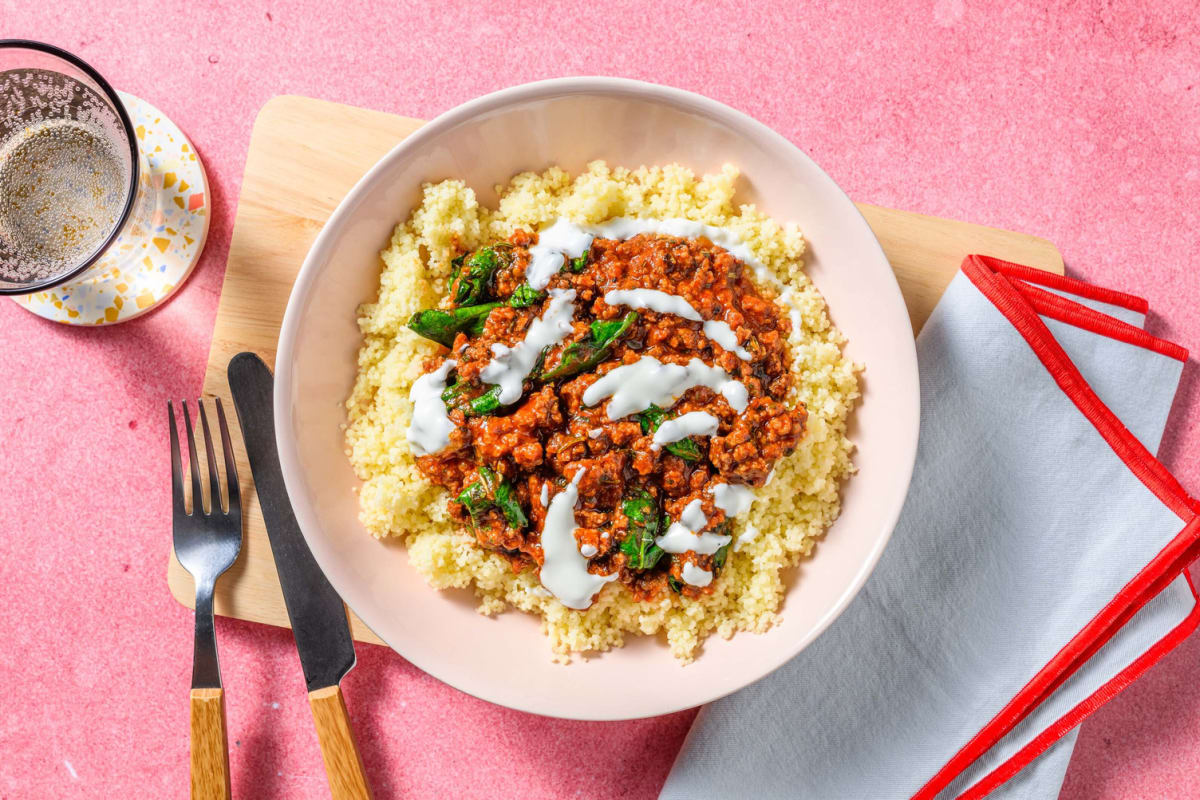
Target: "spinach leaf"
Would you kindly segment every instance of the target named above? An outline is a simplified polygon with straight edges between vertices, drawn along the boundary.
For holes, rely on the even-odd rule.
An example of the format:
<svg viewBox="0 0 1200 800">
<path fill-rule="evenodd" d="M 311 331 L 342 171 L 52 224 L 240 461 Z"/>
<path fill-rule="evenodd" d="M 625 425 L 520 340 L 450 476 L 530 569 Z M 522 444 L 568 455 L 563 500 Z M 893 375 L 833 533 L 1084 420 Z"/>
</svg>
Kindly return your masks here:
<svg viewBox="0 0 1200 800">
<path fill-rule="evenodd" d="M 636 318 L 636 312 L 631 312 L 624 317 L 614 320 L 595 320 L 589 326 L 592 333 L 593 343 L 599 346 L 610 343 L 625 332 Z M 634 315 L 633 319 L 626 321 L 630 314 Z"/>
<path fill-rule="evenodd" d="M 486 303 L 472 306 L 464 306 L 448 310 L 436 309 L 427 309 L 416 312 L 409 318 L 407 326 L 420 335 L 450 348 L 457 333 L 464 330 L 477 334 L 482 332 L 482 327 L 491 311 L 502 303 Z"/>
<path fill-rule="evenodd" d="M 639 421 L 643 435 L 649 435 L 657 431 L 663 422 L 676 416 L 673 412 L 667 411 L 653 404 L 639 415 Z M 701 459 L 702 453 L 700 448 L 693 438 L 689 437 L 675 442 L 669 443 L 664 446 L 667 451 L 687 461 L 697 461 Z"/>
<path fill-rule="evenodd" d="M 481 465 L 478 469 L 479 480 L 473 482 L 463 489 L 455 500 L 463 504 L 470 516 L 473 524 L 477 523 L 479 515 L 491 508 L 498 507 L 510 526 L 519 530 L 528 525 L 528 520 L 515 497 L 515 491 L 510 483 L 489 467 Z"/>
<path fill-rule="evenodd" d="M 700 447 L 693 438 L 689 437 L 678 441 L 670 443 L 664 446 L 667 451 L 690 463 L 701 459 L 702 455 Z"/>
<path fill-rule="evenodd" d="M 647 409 L 639 414 L 639 419 L 640 425 L 643 435 L 649 435 L 656 431 L 661 424 L 667 417 L 667 412 L 656 405 L 651 404 Z"/>
<path fill-rule="evenodd" d="M 466 416 L 484 416 L 492 414 L 499 410 L 501 406 L 500 400 L 501 386 L 494 386 L 486 392 L 470 400 L 467 407 L 463 410 Z"/>
<path fill-rule="evenodd" d="M 544 293 L 532 288 L 529 284 L 525 283 L 517 287 L 508 299 L 507 304 L 514 308 L 524 308 L 536 304 L 546 297 Z"/>
<path fill-rule="evenodd" d="M 483 300 L 488 291 L 497 270 L 506 263 L 511 246 L 498 243 L 477 250 L 466 257 L 452 287 L 452 299 L 455 305 L 460 306 L 474 305 Z"/>
<path fill-rule="evenodd" d="M 487 495 L 487 490 L 482 480 L 478 480 L 465 487 L 455 499 L 465 507 L 469 514 L 473 524 L 477 522 L 479 515 L 492 506 L 492 502 Z"/>
<path fill-rule="evenodd" d="M 609 356 L 613 344 L 626 334 L 637 320 L 638 316 L 636 312 L 629 312 L 620 320 L 592 322 L 592 341 L 584 340 L 570 344 L 563 351 L 558 366 L 551 370 L 540 374 L 539 378 L 544 381 L 549 381 L 576 375 L 593 368 L 601 363 Z"/>
<path fill-rule="evenodd" d="M 466 397 L 473 384 L 469 382 L 457 381 L 442 391 L 441 398 L 449 409 L 460 409 L 467 416 L 484 416 L 492 414 L 499 410 L 500 406 L 499 398 L 501 386 L 493 386 L 487 391 L 475 397 Z"/>
<path fill-rule="evenodd" d="M 502 481 L 497 485 L 494 495 L 496 504 L 504 515 L 510 526 L 518 530 L 522 529 L 528 525 L 528 520 L 515 496 L 515 489 L 506 481 Z"/>
<path fill-rule="evenodd" d="M 470 305 L 460 305 L 450 310 L 436 309 L 427 309 L 416 312 L 409 318 L 407 326 L 420 335 L 449 347 L 459 331 L 465 331 L 473 336 L 481 334 L 491 310 L 502 305 L 508 305 L 514 308 L 524 308 L 538 303 L 545 297 L 544 293 L 535 290 L 527 284 L 521 284 L 505 302 L 492 302 Z"/>
<path fill-rule="evenodd" d="M 654 497 L 644 489 L 635 489 L 628 498 L 623 501 L 622 509 L 629 521 L 629 532 L 620 545 L 620 549 L 626 554 L 628 566 L 633 569 L 648 569 L 653 567 L 665 552 L 653 541 L 659 533 L 661 523 L 668 518 L 664 517 L 660 518 Z"/>
</svg>

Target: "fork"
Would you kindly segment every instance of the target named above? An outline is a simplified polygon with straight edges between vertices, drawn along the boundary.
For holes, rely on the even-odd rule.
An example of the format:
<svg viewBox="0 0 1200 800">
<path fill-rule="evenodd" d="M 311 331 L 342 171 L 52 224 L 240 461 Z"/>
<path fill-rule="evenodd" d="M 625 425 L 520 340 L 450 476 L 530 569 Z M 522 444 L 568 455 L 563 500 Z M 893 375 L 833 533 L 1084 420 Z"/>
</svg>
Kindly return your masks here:
<svg viewBox="0 0 1200 800">
<path fill-rule="evenodd" d="M 207 502 L 202 488 L 194 433 L 187 401 L 181 401 L 188 444 L 191 480 L 191 513 L 187 511 L 174 405 L 168 400 L 172 467 L 173 533 L 174 550 L 181 565 L 193 576 L 195 584 L 195 632 L 190 704 L 190 751 L 191 797 L 195 800 L 231 797 L 224 698 L 214 632 L 213 599 L 216 580 L 234 563 L 240 551 L 242 538 L 240 492 L 231 439 L 220 399 L 215 399 L 225 464 L 227 506 L 222 508 L 220 482 L 205 408 L 202 400 L 197 401 L 205 445 L 210 497 Z"/>
</svg>

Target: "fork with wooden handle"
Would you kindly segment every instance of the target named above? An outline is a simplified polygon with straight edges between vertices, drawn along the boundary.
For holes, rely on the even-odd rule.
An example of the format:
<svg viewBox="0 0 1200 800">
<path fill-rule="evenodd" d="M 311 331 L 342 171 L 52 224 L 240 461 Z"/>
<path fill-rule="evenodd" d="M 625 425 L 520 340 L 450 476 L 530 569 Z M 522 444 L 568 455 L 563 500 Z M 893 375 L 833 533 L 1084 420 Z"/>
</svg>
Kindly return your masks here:
<svg viewBox="0 0 1200 800">
<path fill-rule="evenodd" d="M 173 405 L 168 401 L 172 468 L 173 540 L 176 557 L 195 580 L 195 632 L 191 691 L 190 742 L 191 794 L 192 800 L 227 799 L 231 796 L 224 700 L 216 646 L 213 611 L 213 596 L 217 578 L 233 564 L 240 551 L 242 536 L 240 494 L 234 454 L 223 409 L 218 398 L 216 404 L 225 465 L 227 505 L 223 508 L 217 465 L 203 400 L 197 402 L 204 439 L 210 497 L 206 504 L 202 486 L 195 439 L 187 401 L 181 401 L 188 444 L 191 481 L 191 513 L 187 509 L 179 442 Z"/>
</svg>

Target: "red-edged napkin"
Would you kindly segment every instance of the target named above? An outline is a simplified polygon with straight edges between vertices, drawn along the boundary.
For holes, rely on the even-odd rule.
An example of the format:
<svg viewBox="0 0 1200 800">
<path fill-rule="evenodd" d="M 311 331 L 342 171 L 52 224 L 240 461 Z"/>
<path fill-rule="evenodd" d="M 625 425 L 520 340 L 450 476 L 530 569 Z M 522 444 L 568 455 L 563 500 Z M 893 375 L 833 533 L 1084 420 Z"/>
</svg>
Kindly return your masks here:
<svg viewBox="0 0 1200 800">
<path fill-rule="evenodd" d="M 662 798 L 820 798 L 1057 797 L 1078 723 L 1135 678 L 1198 626 L 1200 610 L 1185 567 L 1200 551 L 1200 507 L 1155 457 L 1188 352 L 1142 330 L 1148 304 L 1139 298 L 983 256 L 970 256 L 917 339 L 922 391 L 921 438 L 912 487 L 889 547 L 860 595 L 817 642 L 771 676 L 702 710 L 663 789 Z M 819 547 L 810 569 L 820 569 Z"/>
</svg>

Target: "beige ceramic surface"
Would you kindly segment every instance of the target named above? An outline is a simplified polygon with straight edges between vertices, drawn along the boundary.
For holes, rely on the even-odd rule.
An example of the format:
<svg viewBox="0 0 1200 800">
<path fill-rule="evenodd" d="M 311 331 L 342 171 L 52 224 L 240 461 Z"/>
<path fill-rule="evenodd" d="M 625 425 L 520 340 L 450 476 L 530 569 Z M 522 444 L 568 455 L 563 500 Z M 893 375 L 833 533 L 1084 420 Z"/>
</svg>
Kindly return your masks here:
<svg viewBox="0 0 1200 800">
<path fill-rule="evenodd" d="M 614 719 L 654 715 L 698 705 L 747 685 L 797 653 L 829 624 L 857 592 L 885 546 L 906 493 L 916 447 L 919 407 L 916 359 L 908 313 L 888 261 L 862 215 L 825 172 L 786 140 L 739 112 L 695 95 L 640 83 L 608 79 L 562 79 L 511 89 L 473 101 L 427 124 L 384 157 L 342 201 L 313 245 L 293 289 L 279 339 L 275 403 L 281 462 L 296 514 L 315 557 L 346 602 L 377 635 L 420 668 L 466 692 L 517 709 L 564 717 Z M 678 161 L 704 173 L 732 161 L 744 173 L 740 196 L 779 219 L 799 221 L 811 245 L 807 271 L 827 299 L 835 322 L 851 340 L 846 354 L 869 367 L 853 431 L 860 473 L 846 487 L 843 512 L 812 560 L 802 565 L 787 594 L 784 621 L 766 635 L 711 639 L 697 663 L 682 669 L 658 640 L 635 636 L 627 648 L 565 667 L 552 664 L 536 618 L 515 612 L 491 619 L 476 614 L 470 595 L 434 593 L 409 565 L 402 547 L 384 547 L 365 533 L 356 518 L 355 477 L 344 455 L 342 402 L 352 388 L 359 337 L 353 312 L 377 289 L 377 252 L 417 201 L 422 182 L 455 176 L 469 183 L 484 204 L 495 203 L 494 186 L 517 172 L 556 164 L 575 172 L 595 157 L 630 166 Z"/>
</svg>

